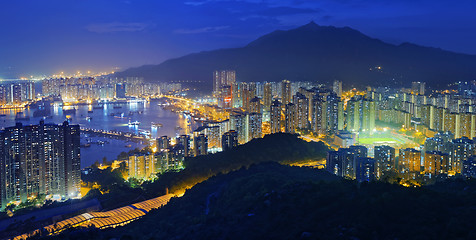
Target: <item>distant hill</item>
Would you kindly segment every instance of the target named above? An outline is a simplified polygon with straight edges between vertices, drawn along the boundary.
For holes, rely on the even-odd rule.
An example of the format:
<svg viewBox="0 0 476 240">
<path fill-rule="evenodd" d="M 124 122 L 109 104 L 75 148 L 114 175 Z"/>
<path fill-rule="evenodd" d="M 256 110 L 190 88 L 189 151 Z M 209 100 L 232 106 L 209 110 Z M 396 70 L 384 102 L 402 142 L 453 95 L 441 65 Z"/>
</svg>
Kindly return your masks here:
<svg viewBox="0 0 476 240">
<path fill-rule="evenodd" d="M 294 81 L 311 81 L 330 82 L 336 79 L 342 80 L 346 88 L 379 85 L 410 86 L 410 81 L 425 81 L 430 86 L 436 88 L 442 88 L 455 81 L 476 79 L 476 56 L 450 52 L 435 48 L 424 47 L 406 43 L 397 46 L 367 36 L 356 30 L 346 27 L 340 28 L 329 26 L 320 26 L 312 22 L 306 25 L 291 30 L 283 31 L 279 30 L 263 36 L 241 48 L 222 49 L 191 54 L 178 58 L 168 60 L 158 65 L 148 65 L 135 68 L 130 68 L 115 75 L 120 77 L 135 76 L 143 77 L 149 81 L 191 80 L 205 82 L 199 85 L 204 88 L 211 89 L 212 81 L 212 71 L 219 69 L 236 69 L 238 81 L 280 81 L 285 78 Z"/>
</svg>

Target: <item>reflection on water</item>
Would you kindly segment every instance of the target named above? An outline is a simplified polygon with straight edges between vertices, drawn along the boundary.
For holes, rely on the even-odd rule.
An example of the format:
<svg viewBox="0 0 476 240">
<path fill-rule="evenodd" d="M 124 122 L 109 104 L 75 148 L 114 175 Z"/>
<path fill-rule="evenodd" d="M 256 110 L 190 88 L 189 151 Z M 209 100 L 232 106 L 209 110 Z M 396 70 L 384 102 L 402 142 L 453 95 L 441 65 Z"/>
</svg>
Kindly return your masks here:
<svg viewBox="0 0 476 240">
<path fill-rule="evenodd" d="M 113 130 L 138 134 L 142 132 L 150 133 L 153 138 L 165 135 L 172 137 L 182 134 L 187 134 L 200 125 L 184 115 L 165 110 L 158 106 L 157 101 L 152 101 L 148 102 L 140 102 L 116 104 L 105 104 L 98 110 L 98 106 L 88 105 L 84 105 L 69 107 L 70 109 L 75 108 L 76 112 L 65 115 L 61 106 L 53 106 L 51 110 L 52 116 L 45 119 L 45 123 L 62 123 L 67 117 L 71 119 L 71 124 L 78 124 L 82 127 L 107 130 Z M 109 139 L 110 143 L 103 146 L 92 144 L 90 148 L 81 148 L 82 158 L 82 167 L 86 167 L 105 156 L 110 160 L 114 159 L 121 151 L 128 151 L 141 145 L 132 144 L 132 148 L 126 148 L 127 142 L 120 140 L 115 140 Z M 34 109 L 19 109 L 15 110 L 0 110 L 0 128 L 8 127 L 15 125 L 17 113 L 22 112 L 23 119 L 18 121 L 24 124 L 38 124 L 42 117 L 33 117 Z M 137 126 L 132 126 L 128 123 L 136 121 L 141 123 Z M 152 123 L 159 123 L 163 126 L 158 128 L 152 126 Z M 82 136 L 82 141 L 86 141 L 85 136 Z"/>
</svg>

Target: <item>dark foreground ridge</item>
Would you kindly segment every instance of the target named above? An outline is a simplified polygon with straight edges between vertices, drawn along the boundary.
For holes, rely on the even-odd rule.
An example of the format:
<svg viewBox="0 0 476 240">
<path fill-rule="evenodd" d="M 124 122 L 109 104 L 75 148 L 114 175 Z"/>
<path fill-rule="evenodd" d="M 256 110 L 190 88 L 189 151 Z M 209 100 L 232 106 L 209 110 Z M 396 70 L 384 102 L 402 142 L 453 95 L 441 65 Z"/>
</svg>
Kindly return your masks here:
<svg viewBox="0 0 476 240">
<path fill-rule="evenodd" d="M 330 82 L 336 79 L 341 80 L 350 87 L 375 86 L 379 82 L 387 86 L 398 86 L 407 85 L 413 81 L 425 81 L 430 87 L 440 89 L 455 81 L 470 81 L 476 77 L 476 56 L 450 52 L 439 49 L 420 46 L 409 43 L 394 45 L 367 36 L 356 30 L 346 27 L 321 26 L 312 22 L 298 28 L 285 31 L 276 31 L 263 36 L 241 48 L 222 49 L 191 54 L 178 58 L 168 60 L 158 65 L 148 65 L 131 69 L 115 74 L 119 77 L 143 77 L 149 81 L 202 81 L 196 87 L 209 90 L 212 85 L 212 74 L 214 70 L 227 69 L 236 69 L 238 81 L 280 81 L 284 79 L 295 81 L 311 81 Z"/>
<path fill-rule="evenodd" d="M 79 231 L 57 236 L 61 239 L 226 239 L 475 239 L 476 231 L 473 226 L 476 219 L 476 182 L 456 180 L 429 187 L 419 188 L 410 188 L 379 182 L 358 184 L 354 181 L 343 180 L 321 170 L 285 166 L 274 163 L 263 163 L 249 168 L 214 177 L 193 187 L 181 198 L 172 199 L 168 205 L 127 226 L 102 232 L 97 230 Z"/>
</svg>

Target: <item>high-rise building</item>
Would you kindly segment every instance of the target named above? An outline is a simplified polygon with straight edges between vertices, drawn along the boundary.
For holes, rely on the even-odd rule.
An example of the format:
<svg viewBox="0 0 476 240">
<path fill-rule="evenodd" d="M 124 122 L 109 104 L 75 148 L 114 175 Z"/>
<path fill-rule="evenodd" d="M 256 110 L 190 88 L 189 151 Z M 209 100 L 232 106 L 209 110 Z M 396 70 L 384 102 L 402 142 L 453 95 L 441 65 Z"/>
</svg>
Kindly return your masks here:
<svg viewBox="0 0 476 240">
<path fill-rule="evenodd" d="M 327 135 L 331 135 L 335 134 L 338 130 L 343 130 L 343 104 L 339 97 L 334 93 L 335 94 L 330 94 L 327 96 L 326 103 L 327 111 L 326 109 L 327 124 L 326 122 L 327 130 Z"/>
<path fill-rule="evenodd" d="M 405 149 L 400 149 L 399 159 L 398 164 L 398 168 L 400 173 L 404 174 L 405 178 L 414 178 L 414 176 L 420 173 L 421 169 L 421 152 L 415 149 L 411 148 L 407 148 Z"/>
<path fill-rule="evenodd" d="M 366 181 L 368 182 L 372 181 L 376 179 L 375 166 L 375 160 L 371 158 L 365 157 L 360 157 L 356 159 L 356 179 L 358 182 L 362 182 Z"/>
<path fill-rule="evenodd" d="M 412 91 L 414 94 L 425 95 L 425 87 L 426 83 L 424 82 L 412 82 Z"/>
<path fill-rule="evenodd" d="M 194 156 L 205 155 L 209 154 L 208 153 L 208 141 L 207 136 L 204 135 L 206 134 L 201 134 L 195 137 L 194 138 Z"/>
<path fill-rule="evenodd" d="M 261 101 L 259 97 L 254 97 L 254 98 L 250 100 L 250 107 L 249 112 L 252 113 L 261 113 Z"/>
<path fill-rule="evenodd" d="M 250 109 L 250 100 L 252 99 L 251 95 L 252 95 L 249 84 L 245 82 L 242 82 L 240 86 L 240 94 L 242 106 L 245 111 L 249 111 Z"/>
<path fill-rule="evenodd" d="M 156 139 L 156 145 L 157 151 L 162 151 L 170 147 L 170 140 L 168 136 L 161 136 L 161 137 Z"/>
<path fill-rule="evenodd" d="M 289 103 L 290 103 L 292 98 L 291 83 L 289 80 L 283 80 L 281 84 L 282 84 L 281 97 L 283 106 L 285 106 Z"/>
<path fill-rule="evenodd" d="M 262 114 L 258 113 L 249 113 L 247 119 L 248 136 L 247 141 L 249 141 L 255 138 L 261 138 L 262 136 Z"/>
<path fill-rule="evenodd" d="M 292 103 L 287 103 L 289 104 L 286 104 L 284 113 L 285 117 L 285 132 L 288 133 L 295 133 L 296 125 L 297 127 L 296 120 L 296 105 Z"/>
<path fill-rule="evenodd" d="M 461 138 L 452 140 L 451 145 L 449 168 L 452 174 L 459 174 L 462 172 L 463 168 L 463 163 L 469 159 L 473 154 L 475 149 L 474 142 L 471 140 L 465 137 Z"/>
<path fill-rule="evenodd" d="M 126 98 L 126 87 L 124 83 L 117 83 L 115 86 L 115 98 Z"/>
<path fill-rule="evenodd" d="M 190 136 L 188 135 L 180 135 L 177 139 L 177 143 L 180 148 L 182 148 L 184 157 L 188 157 L 191 156 L 190 145 Z"/>
<path fill-rule="evenodd" d="M 236 131 L 232 130 L 227 132 L 222 136 L 222 147 L 223 151 L 227 151 L 238 146 L 238 134 Z"/>
<path fill-rule="evenodd" d="M 268 82 L 266 82 L 263 87 L 263 101 L 264 111 L 268 111 L 269 113 L 273 98 L 272 88 L 272 84 Z"/>
<path fill-rule="evenodd" d="M 333 92 L 337 94 L 338 97 L 341 97 L 342 95 L 342 81 L 335 80 L 333 83 Z"/>
<path fill-rule="evenodd" d="M 281 117 L 282 119 L 281 113 L 282 109 L 281 104 L 278 100 L 275 100 L 272 104 L 270 108 L 270 129 L 271 133 L 276 133 L 281 132 Z"/>
<path fill-rule="evenodd" d="M 39 125 L 24 126 L 20 123 L 13 127 L 8 127 L 0 132 L 0 172 L 0 188 L 1 208 L 3 208 L 11 201 L 24 201 L 29 197 L 34 197 L 40 194 L 52 194 L 67 198 L 78 196 L 80 188 L 80 134 L 79 125 L 69 125 L 67 121 L 61 125 L 45 124 L 42 120 Z"/>
<path fill-rule="evenodd" d="M 221 87 L 221 90 L 219 94 L 215 94 L 217 95 L 218 105 L 219 107 L 227 109 L 232 108 L 232 87 L 229 85 L 225 85 Z"/>
<path fill-rule="evenodd" d="M 391 170 L 395 169 L 395 149 L 392 147 L 384 145 L 380 146 L 375 146 L 374 149 L 374 156 L 376 168 L 376 174 L 377 178 L 382 178 L 384 173 Z"/>
<path fill-rule="evenodd" d="M 233 70 L 218 70 L 214 72 L 213 88 L 213 92 L 215 96 L 217 96 L 221 93 L 222 89 L 222 87 L 228 85 L 228 86 L 232 86 L 236 81 L 236 72 Z"/>
<path fill-rule="evenodd" d="M 232 112 L 230 115 L 230 130 L 234 130 L 237 132 L 238 136 L 238 140 L 239 144 L 243 144 L 247 142 L 247 117 L 245 113 L 239 112 Z"/>
<path fill-rule="evenodd" d="M 432 151 L 434 152 L 427 152 L 425 153 L 424 164 L 424 173 L 426 174 L 435 175 L 444 174 L 448 174 L 449 166 L 449 154 L 436 151 Z"/>
<path fill-rule="evenodd" d="M 462 175 L 466 177 L 476 178 L 476 156 L 472 156 L 465 161 L 463 162 L 462 171 Z"/>
<path fill-rule="evenodd" d="M 362 125 L 361 127 L 363 131 L 367 131 L 371 133 L 375 128 L 375 120 L 376 114 L 375 112 L 376 110 L 374 101 L 370 99 L 363 99 L 362 106 Z"/>
<path fill-rule="evenodd" d="M 309 111 L 309 102 L 308 98 L 304 95 L 298 92 L 293 98 L 293 102 L 295 106 L 296 114 L 295 112 L 296 122 L 296 127 L 300 129 L 307 129 L 308 127 L 308 123 L 309 115 L 308 117 Z"/>
<path fill-rule="evenodd" d="M 326 102 L 321 95 L 317 95 L 313 97 L 312 109 L 311 124 L 311 128 L 313 132 L 319 135 L 325 135 L 327 131 L 327 116 L 326 118 L 327 110 L 327 106 Z"/>
</svg>

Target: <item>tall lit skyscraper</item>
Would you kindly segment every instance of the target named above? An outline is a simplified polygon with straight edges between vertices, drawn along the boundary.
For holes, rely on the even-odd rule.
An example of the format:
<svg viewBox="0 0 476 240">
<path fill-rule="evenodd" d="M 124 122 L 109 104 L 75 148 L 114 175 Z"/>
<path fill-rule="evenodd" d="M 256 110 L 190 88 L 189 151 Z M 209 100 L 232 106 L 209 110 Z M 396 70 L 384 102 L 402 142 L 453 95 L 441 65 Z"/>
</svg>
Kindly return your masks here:
<svg viewBox="0 0 476 240">
<path fill-rule="evenodd" d="M 254 98 L 250 100 L 250 107 L 249 112 L 252 113 L 261 113 L 261 99 L 258 97 L 254 97 Z"/>
<path fill-rule="evenodd" d="M 238 133 L 234 130 L 233 130 L 226 132 L 222 137 L 222 147 L 223 151 L 227 151 L 238 146 Z"/>
<path fill-rule="evenodd" d="M 288 133 L 295 133 L 296 125 L 297 127 L 296 120 L 296 105 L 292 103 L 287 103 L 289 104 L 286 104 L 284 113 L 285 117 L 285 132 Z"/>
<path fill-rule="evenodd" d="M 374 149 L 374 154 L 376 173 L 377 178 L 382 178 L 383 174 L 387 171 L 390 171 L 395 168 L 395 148 L 389 146 L 383 145 L 381 146 L 375 146 Z"/>
<path fill-rule="evenodd" d="M 342 95 L 342 81 L 335 80 L 333 83 L 333 92 L 337 94 L 338 97 L 341 97 Z"/>
<path fill-rule="evenodd" d="M 255 138 L 261 138 L 262 136 L 262 114 L 260 113 L 251 113 L 247 115 L 248 141 L 249 141 Z"/>
<path fill-rule="evenodd" d="M 298 92 L 293 98 L 293 102 L 295 106 L 296 110 L 296 113 L 295 113 L 297 128 L 302 129 L 307 129 L 308 127 L 308 123 L 309 115 L 308 117 L 309 111 L 309 102 L 308 98 L 304 95 Z"/>
<path fill-rule="evenodd" d="M 281 104 L 278 100 L 274 100 L 270 108 L 270 129 L 271 133 L 276 133 L 281 132 L 281 118 L 282 118 L 281 114 L 282 110 Z"/>
<path fill-rule="evenodd" d="M 282 84 L 282 88 L 281 93 L 282 104 L 285 106 L 289 103 L 291 102 L 292 97 L 291 82 L 288 80 L 283 80 L 281 84 Z"/>
<path fill-rule="evenodd" d="M 325 135 L 326 133 L 327 127 L 327 116 L 326 118 L 327 110 L 327 106 L 326 102 L 321 95 L 317 95 L 313 97 L 312 107 L 313 111 L 312 109 L 311 123 L 311 127 L 313 132 L 320 135 Z"/>
<path fill-rule="evenodd" d="M 209 154 L 208 153 L 208 140 L 207 136 L 204 135 L 206 134 L 201 134 L 195 137 L 194 138 L 194 156 L 205 155 Z"/>
<path fill-rule="evenodd" d="M 222 87 L 228 85 L 228 86 L 232 86 L 236 81 L 236 72 L 233 70 L 218 70 L 214 72 L 213 77 L 214 75 L 213 86 L 213 93 L 214 95 L 218 95 L 221 93 Z"/>
<path fill-rule="evenodd" d="M 39 125 L 24 126 L 20 123 L 13 127 L 6 128 L 0 132 L 0 172 L 0 196 L 3 209 L 9 201 L 24 201 L 29 197 L 39 196 L 37 194 L 50 194 L 59 195 L 65 198 L 74 197 L 80 195 L 80 134 L 79 125 L 69 125 L 67 121 L 61 125 L 49 124 L 45 124 L 42 120 Z"/>
<path fill-rule="evenodd" d="M 264 111 L 268 111 L 269 113 L 272 102 L 273 97 L 272 90 L 272 84 L 268 82 L 266 82 L 263 87 L 263 101 Z"/>
</svg>

